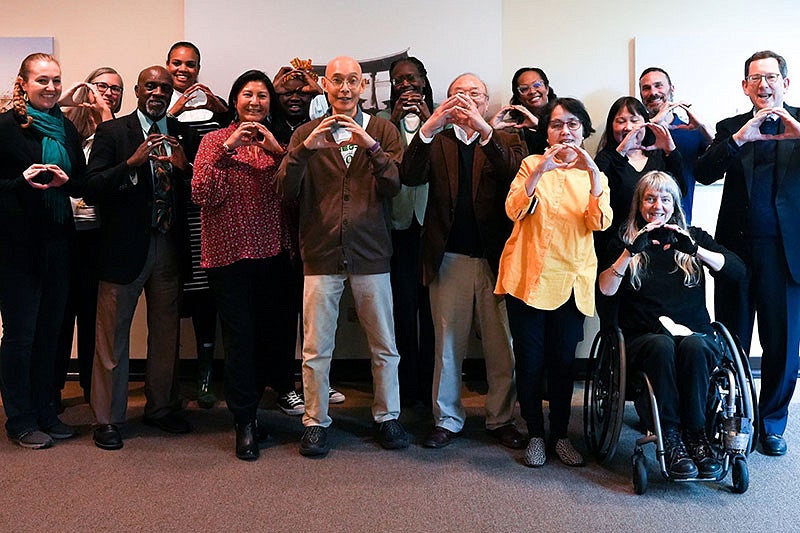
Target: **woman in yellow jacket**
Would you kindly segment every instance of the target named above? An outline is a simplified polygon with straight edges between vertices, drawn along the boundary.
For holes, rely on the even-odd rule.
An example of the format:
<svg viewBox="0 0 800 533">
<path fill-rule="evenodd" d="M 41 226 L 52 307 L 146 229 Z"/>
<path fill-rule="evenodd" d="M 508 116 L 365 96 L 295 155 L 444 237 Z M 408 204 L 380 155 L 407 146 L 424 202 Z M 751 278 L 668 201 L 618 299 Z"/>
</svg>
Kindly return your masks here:
<svg viewBox="0 0 800 533">
<path fill-rule="evenodd" d="M 566 437 L 571 405 L 575 348 L 582 337 L 584 317 L 593 315 L 597 262 L 591 233 L 609 228 L 612 217 L 607 179 L 582 147 L 583 140 L 594 132 L 588 113 L 580 101 L 570 98 L 557 98 L 544 116 L 542 124 L 546 125 L 549 148 L 541 155 L 531 155 L 524 160 L 506 198 L 506 213 L 515 223 L 501 257 L 496 293 L 505 294 L 516 363 L 517 388 L 522 417 L 526 422 L 531 437 L 525 454 L 525 464 L 536 468 L 545 463 L 547 449 L 554 451 L 563 463 L 572 466 L 584 466 L 584 459 Z M 547 369 L 550 412 L 550 440 L 546 447 L 542 401 L 542 374 Z"/>
</svg>

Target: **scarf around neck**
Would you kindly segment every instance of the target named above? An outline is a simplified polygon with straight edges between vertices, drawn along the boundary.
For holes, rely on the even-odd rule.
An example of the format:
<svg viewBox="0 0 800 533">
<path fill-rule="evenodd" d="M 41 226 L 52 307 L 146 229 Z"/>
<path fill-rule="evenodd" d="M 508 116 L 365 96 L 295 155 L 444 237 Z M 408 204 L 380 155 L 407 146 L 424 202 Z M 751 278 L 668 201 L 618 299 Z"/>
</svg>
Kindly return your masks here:
<svg viewBox="0 0 800 533">
<path fill-rule="evenodd" d="M 68 175 L 71 173 L 72 167 L 70 158 L 66 148 L 66 134 L 63 114 L 57 105 L 47 112 L 37 110 L 28 104 L 27 109 L 28 115 L 34 118 L 30 128 L 42 135 L 42 163 L 56 165 Z M 66 222 L 71 214 L 71 206 L 67 193 L 63 191 L 61 187 L 53 187 L 43 191 L 44 203 L 55 222 L 60 223 Z"/>
</svg>

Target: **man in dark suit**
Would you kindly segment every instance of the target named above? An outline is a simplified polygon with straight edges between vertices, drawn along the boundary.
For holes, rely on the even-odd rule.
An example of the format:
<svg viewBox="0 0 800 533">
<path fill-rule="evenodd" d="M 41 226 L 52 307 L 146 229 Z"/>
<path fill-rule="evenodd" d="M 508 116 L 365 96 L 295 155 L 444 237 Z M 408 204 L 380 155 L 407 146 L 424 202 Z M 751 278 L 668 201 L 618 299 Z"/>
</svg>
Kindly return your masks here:
<svg viewBox="0 0 800 533">
<path fill-rule="evenodd" d="M 127 404 L 130 328 L 137 303 L 143 288 L 146 292 L 148 337 L 144 422 L 171 433 L 187 433 L 191 427 L 177 412 L 177 393 L 179 270 L 181 204 L 178 200 L 181 187 L 190 174 L 191 167 L 178 140 L 184 133 L 177 121 L 165 117 L 173 87 L 172 78 L 164 67 L 154 66 L 141 71 L 134 90 L 138 100 L 138 109 L 128 116 L 106 122 L 98 126 L 87 169 L 88 181 L 85 197 L 98 208 L 101 221 L 101 253 L 98 259 L 99 278 L 96 345 L 93 371 L 91 403 L 99 425 L 94 432 L 94 442 L 99 448 L 113 450 L 121 448 L 123 443 L 118 426 L 125 421 Z"/>
<path fill-rule="evenodd" d="M 524 448 L 526 442 L 514 426 L 513 411 L 516 398 L 514 383 L 514 362 L 504 301 L 493 293 L 502 248 L 511 231 L 511 221 L 506 217 L 504 206 L 509 187 L 524 156 L 524 148 L 518 136 L 493 130 L 483 117 L 489 104 L 486 85 L 476 75 L 464 74 L 454 79 L 448 90 L 448 97 L 432 114 L 409 145 L 403 159 L 401 178 L 403 184 L 412 186 L 429 183 L 429 196 L 422 234 L 423 283 L 429 287 L 436 342 L 433 393 L 434 428 L 423 443 L 425 447 L 438 448 L 446 446 L 461 432 L 465 421 L 465 411 L 460 399 L 462 362 L 466 352 L 473 315 L 478 314 L 489 387 L 486 400 L 486 429 L 507 447 Z M 452 129 L 443 129 L 452 123 Z"/>
<path fill-rule="evenodd" d="M 771 51 L 762 51 L 751 56 L 745 63 L 745 78 L 741 85 L 754 106 L 752 111 L 720 121 L 712 147 L 697 161 L 696 176 L 700 183 L 709 184 L 725 176 L 725 180 L 715 239 L 739 255 L 748 266 L 749 276 L 747 281 L 738 285 L 718 279 L 714 282 L 716 317 L 738 336 L 745 349 L 749 349 L 753 330 L 754 315 L 758 313 L 758 330 L 763 352 L 759 406 L 762 452 L 768 455 L 783 455 L 787 451 L 783 434 L 787 424 L 788 406 L 794 391 L 798 372 L 798 352 L 800 348 L 800 228 L 797 219 L 800 208 L 800 110 L 783 104 L 784 94 L 789 86 L 786 63 L 783 57 Z"/>
</svg>

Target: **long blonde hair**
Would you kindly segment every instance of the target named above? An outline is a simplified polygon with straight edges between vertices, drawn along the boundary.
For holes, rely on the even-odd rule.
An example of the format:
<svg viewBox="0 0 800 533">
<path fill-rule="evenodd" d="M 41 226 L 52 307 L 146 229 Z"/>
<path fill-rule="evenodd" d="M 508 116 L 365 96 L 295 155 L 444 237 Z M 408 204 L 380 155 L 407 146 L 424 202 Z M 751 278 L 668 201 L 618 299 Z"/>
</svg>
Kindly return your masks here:
<svg viewBox="0 0 800 533">
<path fill-rule="evenodd" d="M 639 212 L 645 192 L 650 188 L 661 193 L 665 192 L 671 195 L 674 208 L 673 214 L 668 223 L 676 225 L 685 230 L 687 227 L 685 215 L 681 206 L 681 193 L 678 184 L 670 174 L 662 171 L 651 171 L 640 178 L 635 189 L 628 218 L 621 230 L 622 239 L 627 245 L 635 240 L 637 233 L 647 224 Z M 702 269 L 697 259 L 687 254 L 674 250 L 676 269 L 680 269 L 684 274 L 684 286 L 693 287 L 699 284 L 702 274 Z M 649 261 L 648 251 L 634 255 L 629 266 L 630 272 L 630 282 L 634 289 L 639 290 L 641 286 L 641 279 L 647 268 Z"/>
<path fill-rule="evenodd" d="M 94 134 L 97 125 L 92 118 L 90 110 L 84 107 L 76 106 L 72 107 L 67 107 L 62 110 L 64 114 L 75 126 L 79 133 L 82 142 Z M 118 76 L 122 83 L 122 78 L 116 70 L 110 67 L 100 67 L 89 73 L 85 80 L 86 83 L 92 83 L 97 78 L 105 74 L 112 74 Z M 122 95 L 121 93 L 115 109 L 111 109 L 111 112 L 115 114 L 119 111 L 122 103 Z"/>
<path fill-rule="evenodd" d="M 21 84 L 22 80 L 28 81 L 28 76 L 30 72 L 30 67 L 33 62 L 38 61 L 53 62 L 60 66 L 59 62 L 52 55 L 44 53 L 34 53 L 29 55 L 22 61 L 18 75 L 14 82 L 12 98 L 12 106 L 15 118 L 23 128 L 29 127 L 33 123 L 33 118 L 28 115 L 27 108 L 26 96 Z"/>
</svg>

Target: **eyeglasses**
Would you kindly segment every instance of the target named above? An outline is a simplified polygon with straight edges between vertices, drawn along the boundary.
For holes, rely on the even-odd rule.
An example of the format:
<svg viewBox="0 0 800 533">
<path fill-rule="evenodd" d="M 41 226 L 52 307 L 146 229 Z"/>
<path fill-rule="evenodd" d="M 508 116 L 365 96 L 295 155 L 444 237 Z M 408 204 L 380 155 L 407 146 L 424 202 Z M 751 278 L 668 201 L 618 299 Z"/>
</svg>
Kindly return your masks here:
<svg viewBox="0 0 800 533">
<path fill-rule="evenodd" d="M 110 90 L 113 95 L 120 95 L 123 91 L 123 87 L 116 85 L 110 85 L 106 83 L 102 82 L 94 82 L 93 84 L 101 93 L 105 93 L 106 91 Z"/>
<path fill-rule="evenodd" d="M 528 93 L 534 89 L 540 89 L 546 86 L 543 81 L 536 81 L 529 85 L 518 85 L 516 88 L 519 94 L 524 95 Z"/>
<path fill-rule="evenodd" d="M 548 126 L 549 129 L 557 131 L 562 130 L 565 124 L 570 131 L 575 131 L 579 129 L 583 124 L 578 120 L 573 119 L 566 122 L 558 121 L 551 121 Z"/>
<path fill-rule="evenodd" d="M 276 92 L 276 96 L 283 96 L 290 97 L 296 95 L 302 97 L 310 97 L 311 95 L 310 93 L 304 92 L 302 87 L 293 90 L 289 90 L 281 92 Z"/>
<path fill-rule="evenodd" d="M 412 84 L 417 80 L 417 76 L 413 74 L 406 74 L 408 75 L 403 75 L 395 77 L 390 80 L 393 86 L 398 86 L 406 82 Z"/>
<path fill-rule="evenodd" d="M 746 82 L 753 84 L 761 84 L 762 79 L 766 79 L 767 83 L 771 85 L 775 84 L 782 75 L 778 73 L 770 73 L 765 75 L 759 74 L 753 74 L 746 77 Z"/>
<path fill-rule="evenodd" d="M 346 84 L 350 90 L 354 90 L 358 88 L 362 81 L 362 78 L 352 76 L 346 79 L 346 80 L 340 77 L 326 78 L 336 89 L 340 89 Z"/>
<path fill-rule="evenodd" d="M 487 94 L 476 90 L 472 90 L 468 91 L 462 90 L 457 90 L 453 93 L 466 96 L 473 100 L 479 100 L 483 98 Z"/>
</svg>

